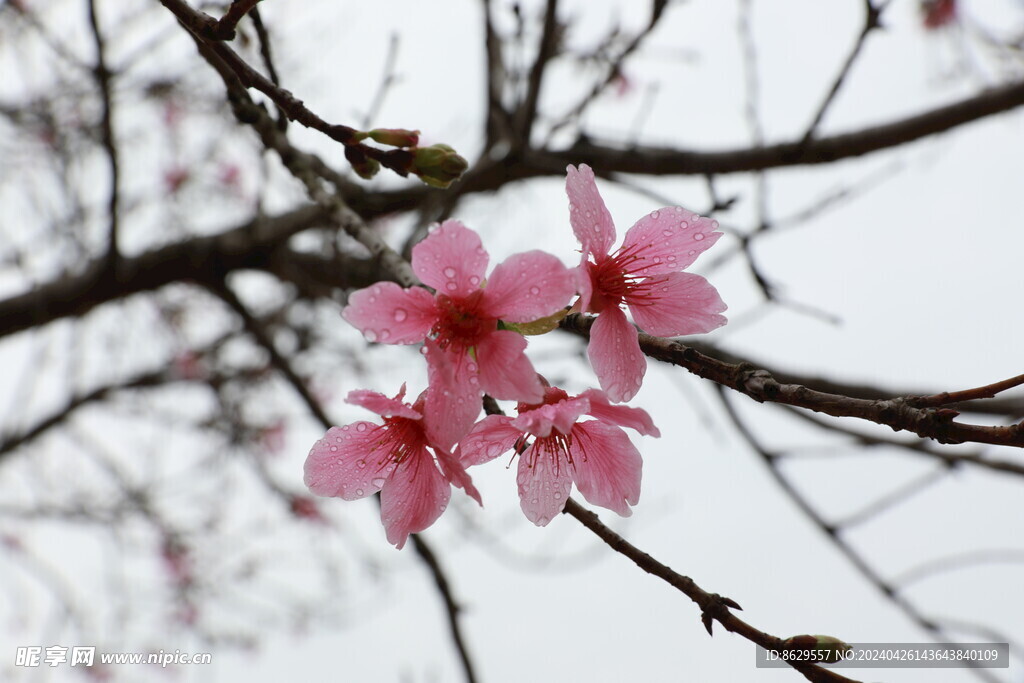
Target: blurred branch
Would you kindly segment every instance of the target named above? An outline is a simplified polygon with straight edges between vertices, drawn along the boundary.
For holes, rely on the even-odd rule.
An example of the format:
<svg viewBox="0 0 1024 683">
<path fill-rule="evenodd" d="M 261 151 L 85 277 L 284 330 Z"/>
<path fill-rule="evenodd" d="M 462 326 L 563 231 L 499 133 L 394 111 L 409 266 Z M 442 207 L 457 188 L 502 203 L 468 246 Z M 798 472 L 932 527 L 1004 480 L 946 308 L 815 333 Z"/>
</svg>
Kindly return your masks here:
<svg viewBox="0 0 1024 683">
<path fill-rule="evenodd" d="M 99 26 L 95 0 L 88 1 L 90 27 L 96 52 L 96 61 L 93 72 L 101 97 L 101 140 L 106 156 L 109 169 L 111 186 L 108 202 L 109 232 L 107 250 L 107 258 L 111 273 L 116 277 L 119 248 L 119 213 L 120 175 L 117 148 L 113 128 L 113 108 L 111 75 L 106 60 L 106 43 Z"/>
</svg>

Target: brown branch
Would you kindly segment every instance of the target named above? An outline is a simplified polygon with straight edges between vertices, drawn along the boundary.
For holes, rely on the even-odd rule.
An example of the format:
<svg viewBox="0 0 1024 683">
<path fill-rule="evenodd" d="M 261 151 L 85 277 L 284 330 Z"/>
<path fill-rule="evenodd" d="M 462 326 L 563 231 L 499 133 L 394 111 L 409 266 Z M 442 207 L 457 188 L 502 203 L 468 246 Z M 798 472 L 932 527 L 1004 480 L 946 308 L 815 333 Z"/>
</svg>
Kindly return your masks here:
<svg viewBox="0 0 1024 683">
<path fill-rule="evenodd" d="M 102 108 L 101 113 L 100 136 L 109 167 L 111 187 L 108 202 L 109 232 L 107 254 L 111 272 L 116 275 L 117 262 L 119 254 L 119 210 L 120 178 L 118 155 L 113 126 L 112 75 L 106 63 L 106 44 L 99 27 L 95 0 L 89 0 L 89 21 L 96 52 L 96 61 L 93 72 L 101 97 Z"/>
<path fill-rule="evenodd" d="M 210 31 L 210 37 L 219 40 L 233 40 L 235 36 L 235 29 L 240 20 L 248 13 L 252 10 L 255 10 L 256 6 L 261 0 L 233 0 L 226 13 L 215 23 Z"/>
<path fill-rule="evenodd" d="M 908 399 L 908 403 L 919 408 L 946 406 L 969 401 L 992 398 L 1004 391 L 1024 384 L 1024 373 L 1017 376 L 976 388 L 952 392 L 944 392 L 930 396 L 913 397 Z"/>
<path fill-rule="evenodd" d="M 784 640 L 761 631 L 733 614 L 730 609 L 742 609 L 735 601 L 706 591 L 696 584 L 691 578 L 681 575 L 631 544 L 602 523 L 596 514 L 569 498 L 562 512 L 573 517 L 608 544 L 614 551 L 628 558 L 644 571 L 663 580 L 690 598 L 701 609 L 703 622 L 710 635 L 713 622 L 717 621 L 726 629 L 770 651 L 785 650 Z M 804 675 L 807 680 L 814 682 L 838 683 L 852 680 L 832 671 L 806 662 L 787 660 L 790 665 Z"/>
<path fill-rule="evenodd" d="M 744 394 L 758 402 L 772 402 L 804 408 L 838 417 L 853 417 L 888 426 L 897 431 L 906 431 L 943 443 L 960 443 L 969 442 L 1024 447 L 1024 422 L 1010 426 L 986 426 L 954 422 L 957 411 L 948 409 L 933 410 L 912 407 L 906 397 L 893 397 L 883 400 L 866 400 L 814 390 L 804 386 L 779 382 L 767 371 L 748 364 L 729 364 L 706 355 L 676 340 L 665 339 L 639 333 L 640 347 L 648 357 L 685 368 L 696 375 Z M 564 319 L 560 327 L 588 338 L 593 318 L 573 314 Z"/>
</svg>

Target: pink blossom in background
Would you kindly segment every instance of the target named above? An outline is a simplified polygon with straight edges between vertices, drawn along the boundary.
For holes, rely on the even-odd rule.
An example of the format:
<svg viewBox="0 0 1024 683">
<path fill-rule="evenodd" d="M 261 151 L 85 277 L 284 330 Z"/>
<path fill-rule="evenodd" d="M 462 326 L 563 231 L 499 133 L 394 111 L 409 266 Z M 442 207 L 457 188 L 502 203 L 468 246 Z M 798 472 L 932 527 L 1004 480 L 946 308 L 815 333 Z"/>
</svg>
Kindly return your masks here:
<svg viewBox="0 0 1024 683">
<path fill-rule="evenodd" d="M 636 332 L 620 307 L 627 305 L 636 324 L 647 333 L 658 336 L 672 336 L 706 333 L 728 322 L 720 313 L 727 309 L 715 288 L 699 275 L 681 272 L 720 238 L 717 222 L 700 216 L 680 207 L 667 207 L 652 212 L 635 223 L 627 232 L 619 250 L 610 252 L 617 233 L 611 217 L 598 191 L 593 171 L 585 165 L 567 167 L 566 191 L 569 199 L 571 225 L 583 248 L 578 283 L 581 298 L 576 305 L 580 312 L 600 314 L 591 329 L 588 357 L 602 387 L 613 401 L 629 401 L 640 387 L 646 370 L 646 361 L 639 347 Z"/>
<path fill-rule="evenodd" d="M 332 427 L 325 436 L 313 445 L 304 466 L 304 482 L 311 492 L 319 496 L 356 500 L 380 492 L 381 516 L 388 540 L 401 550 L 410 534 L 425 530 L 442 514 L 450 499 L 452 484 L 462 488 L 479 503 L 481 498 L 465 469 L 447 449 L 439 445 L 429 423 L 423 416 L 423 395 L 412 405 L 403 402 L 405 385 L 393 399 L 368 390 L 351 391 L 345 400 L 383 416 L 383 425 L 362 421 L 340 427 Z"/>
<path fill-rule="evenodd" d="M 946 26 L 953 23 L 957 20 L 957 6 L 955 0 L 921 0 L 920 7 L 922 14 L 922 20 L 925 28 L 933 30 Z"/>
<path fill-rule="evenodd" d="M 576 290 L 575 277 L 555 256 L 536 250 L 513 255 L 494 268 L 489 279 L 484 280 L 489 259 L 477 234 L 452 219 L 440 225 L 412 250 L 412 269 L 425 284 L 437 290 L 435 295 L 420 287 L 404 289 L 393 283 L 383 282 L 353 293 L 342 315 L 371 341 L 396 344 L 413 344 L 424 340 L 430 384 L 425 410 L 429 422 L 439 426 L 438 443 L 449 448 L 469 429 L 478 415 L 483 391 L 498 399 L 540 402 L 544 389 L 524 351 L 527 343 L 522 334 L 497 328 L 499 319 L 511 323 L 526 323 L 548 316 L 565 307 Z"/>
<path fill-rule="evenodd" d="M 614 511 L 623 516 L 629 516 L 640 497 L 642 457 L 621 427 L 629 427 L 644 435 L 661 436 L 647 412 L 641 409 L 612 405 L 603 391 L 592 389 L 572 398 L 562 389 L 550 387 L 545 390 L 543 402 L 535 405 L 519 404 L 517 418 L 495 415 L 484 418 L 460 442 L 457 455 L 464 466 L 478 465 L 491 460 L 514 448 L 520 452 L 517 479 L 521 507 L 528 519 L 538 526 L 545 526 L 563 509 L 574 482 L 587 501 Z M 582 415 L 588 415 L 596 419 L 578 422 Z M 527 446 L 530 435 L 534 441 Z"/>
</svg>

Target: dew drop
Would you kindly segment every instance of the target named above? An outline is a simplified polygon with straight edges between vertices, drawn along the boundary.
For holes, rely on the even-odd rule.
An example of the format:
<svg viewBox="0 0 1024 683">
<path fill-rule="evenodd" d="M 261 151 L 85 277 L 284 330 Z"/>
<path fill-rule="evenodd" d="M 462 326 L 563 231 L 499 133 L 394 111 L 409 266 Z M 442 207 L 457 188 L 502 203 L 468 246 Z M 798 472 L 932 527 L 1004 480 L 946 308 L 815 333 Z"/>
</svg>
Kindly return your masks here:
<svg viewBox="0 0 1024 683">
<path fill-rule="evenodd" d="M 668 261 L 673 262 L 674 262 L 678 259 L 677 258 L 674 254 L 672 254 L 667 257 Z"/>
<path fill-rule="evenodd" d="M 673 234 L 673 230 L 671 229 L 665 229 L 662 233 L 666 236 L 670 236 Z"/>
<path fill-rule="evenodd" d="M 362 432 L 366 430 L 366 424 L 364 423 L 358 423 L 356 427 L 357 431 Z"/>
<path fill-rule="evenodd" d="M 428 350 L 426 346 L 422 346 L 419 350 L 420 354 L 424 355 L 428 355 Z"/>
<path fill-rule="evenodd" d="M 694 256 L 696 253 L 696 251 L 694 250 L 689 250 L 688 255 L 689 256 Z"/>
<path fill-rule="evenodd" d="M 653 263 L 656 264 L 660 264 L 662 261 L 661 257 L 657 256 L 653 257 Z"/>
<path fill-rule="evenodd" d="M 396 322 L 402 322 L 406 320 L 408 316 L 407 310 L 401 308 L 397 308 L 394 312 L 393 317 Z"/>
<path fill-rule="evenodd" d="M 480 277 L 474 275 L 469 277 L 469 283 L 474 286 L 475 286 L 479 285 L 480 281 Z"/>
<path fill-rule="evenodd" d="M 438 506 L 439 512 L 441 512 L 443 513 L 446 509 L 447 506 L 444 504 L 442 504 Z"/>
<path fill-rule="evenodd" d="M 346 425 L 342 427 L 342 431 L 347 431 L 351 428 L 347 425 Z"/>
<path fill-rule="evenodd" d="M 438 231 L 439 225 L 440 224 L 434 223 L 429 226 L 428 230 L 428 234 L 432 234 Z"/>
<path fill-rule="evenodd" d="M 650 214 L 651 219 L 652 219 L 656 220 L 660 218 L 660 211 L 656 210 Z"/>
<path fill-rule="evenodd" d="M 370 296 L 368 300 L 370 303 L 374 303 L 377 301 L 377 297 L 375 296 Z"/>
<path fill-rule="evenodd" d="M 379 338 L 382 341 L 386 340 L 390 335 L 390 330 L 389 330 L 385 328 L 380 331 Z"/>
<path fill-rule="evenodd" d="M 359 496 L 363 496 L 364 494 L 364 490 L 361 488 L 357 488 L 356 491 L 356 495 Z"/>
<path fill-rule="evenodd" d="M 332 452 L 336 452 L 338 451 L 338 447 L 336 445 L 332 445 L 330 448 L 331 453 Z"/>
<path fill-rule="evenodd" d="M 477 376 L 472 374 L 469 378 L 469 383 L 474 386 L 476 386 L 479 384 L 479 380 Z"/>
<path fill-rule="evenodd" d="M 542 517 L 539 517 L 537 522 L 538 526 L 546 526 L 550 520 L 545 516 L 540 516 Z"/>
<path fill-rule="evenodd" d="M 478 370 L 478 366 L 474 363 L 473 362 L 469 362 L 466 367 L 468 372 L 475 372 Z"/>
<path fill-rule="evenodd" d="M 364 335 L 367 340 L 374 343 L 377 339 L 377 333 L 373 330 L 368 329 L 364 331 Z"/>
<path fill-rule="evenodd" d="M 532 286 L 529 291 L 531 295 L 535 296 L 539 295 L 540 291 L 540 288 L 536 286 Z"/>
<path fill-rule="evenodd" d="M 449 291 L 455 291 L 457 288 L 457 284 L 454 282 L 450 281 L 446 283 L 446 289 Z"/>
<path fill-rule="evenodd" d="M 374 487 L 379 488 L 383 487 L 386 479 L 378 477 L 373 479 L 371 483 Z"/>
<path fill-rule="evenodd" d="M 444 269 L 443 272 L 446 277 L 451 278 L 455 277 L 456 271 L 454 268 L 449 266 Z"/>
<path fill-rule="evenodd" d="M 698 232 L 693 235 L 694 240 L 699 241 L 703 240 L 705 236 L 703 232 Z"/>
<path fill-rule="evenodd" d="M 716 230 L 718 229 L 720 224 L 717 220 L 712 220 L 711 222 L 711 226 L 712 230 Z"/>
<path fill-rule="evenodd" d="M 362 459 L 361 459 L 356 462 L 358 468 L 362 469 L 366 467 L 366 461 Z"/>
</svg>

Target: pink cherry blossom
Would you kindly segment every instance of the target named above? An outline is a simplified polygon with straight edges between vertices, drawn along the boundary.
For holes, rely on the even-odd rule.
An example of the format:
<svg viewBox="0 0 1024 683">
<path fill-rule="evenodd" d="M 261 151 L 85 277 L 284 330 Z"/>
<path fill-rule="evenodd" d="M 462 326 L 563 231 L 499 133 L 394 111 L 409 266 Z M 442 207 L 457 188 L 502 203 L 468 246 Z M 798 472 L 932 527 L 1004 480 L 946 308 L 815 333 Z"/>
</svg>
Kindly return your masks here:
<svg viewBox="0 0 1024 683">
<path fill-rule="evenodd" d="M 393 283 L 381 282 L 352 294 L 342 315 L 370 340 L 396 344 L 413 344 L 424 340 L 430 384 L 425 410 L 429 422 L 440 426 L 437 443 L 450 448 L 472 425 L 480 411 L 480 399 L 483 391 L 498 399 L 540 402 L 544 389 L 525 353 L 526 339 L 516 332 L 499 329 L 498 321 L 524 324 L 553 314 L 566 305 L 576 290 L 574 273 L 552 255 L 537 250 L 513 255 L 493 269 L 489 279 L 484 281 L 489 258 L 477 234 L 451 219 L 440 225 L 412 250 L 412 267 L 417 276 L 437 294 L 420 287 L 404 289 Z"/>
<path fill-rule="evenodd" d="M 464 467 L 446 448 L 439 445 L 429 422 L 423 415 L 423 395 L 412 405 L 403 402 L 405 385 L 393 399 L 368 390 L 351 391 L 346 400 L 383 416 L 383 425 L 362 421 L 340 427 L 332 427 L 325 436 L 313 445 L 304 466 L 304 482 L 311 492 L 319 496 L 356 500 L 380 492 L 381 515 L 388 541 L 401 550 L 410 534 L 425 530 L 440 516 L 449 502 L 452 484 L 462 488 L 479 503 L 480 497 Z"/>
<path fill-rule="evenodd" d="M 602 387 L 613 401 L 629 401 L 640 387 L 646 370 L 646 361 L 639 347 L 636 332 L 620 307 L 625 303 L 639 327 L 650 334 L 662 337 L 710 332 L 728 322 L 720 313 L 727 309 L 715 288 L 699 275 L 680 272 L 720 239 L 717 222 L 677 206 L 659 209 L 640 219 L 627 232 L 619 249 L 610 253 L 617 233 L 611 217 L 598 191 L 593 171 L 585 165 L 567 167 L 566 189 L 570 205 L 570 220 L 573 230 L 583 246 L 578 285 L 581 296 L 576 305 L 581 312 L 600 314 L 592 327 L 588 355 Z"/>
<path fill-rule="evenodd" d="M 629 427 L 644 435 L 661 436 L 645 410 L 611 404 L 603 391 L 592 389 L 572 398 L 563 389 L 548 387 L 540 405 L 519 404 L 517 418 L 495 415 L 484 418 L 460 441 L 457 454 L 462 464 L 468 466 L 482 464 L 513 448 L 520 453 L 517 480 L 521 507 L 528 519 L 538 526 L 545 526 L 562 510 L 574 483 L 588 502 L 610 509 L 623 516 L 629 516 L 640 497 L 642 457 L 621 427 Z M 579 422 L 582 415 L 589 415 L 596 419 Z"/>
</svg>

